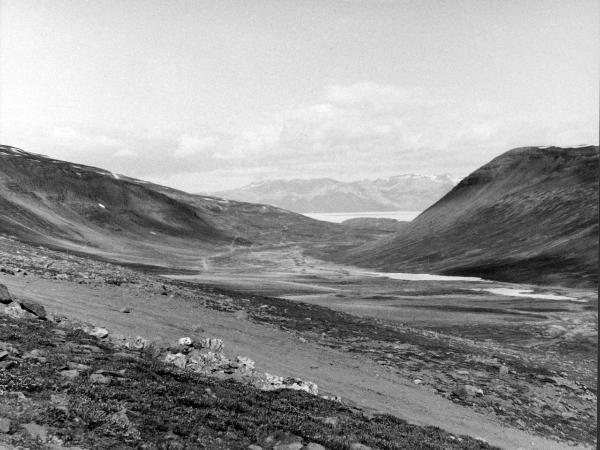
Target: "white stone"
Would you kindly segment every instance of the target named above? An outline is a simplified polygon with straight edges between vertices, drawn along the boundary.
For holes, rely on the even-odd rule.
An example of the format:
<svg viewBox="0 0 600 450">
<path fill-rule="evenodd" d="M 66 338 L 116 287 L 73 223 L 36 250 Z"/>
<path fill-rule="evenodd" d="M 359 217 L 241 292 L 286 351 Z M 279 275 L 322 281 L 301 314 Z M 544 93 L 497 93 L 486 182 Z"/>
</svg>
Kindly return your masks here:
<svg viewBox="0 0 600 450">
<path fill-rule="evenodd" d="M 89 333 L 91 335 L 99 338 L 102 339 L 107 337 L 109 333 L 105 328 L 98 327 L 94 327 Z"/>
<path fill-rule="evenodd" d="M 192 339 L 189 337 L 183 337 L 178 340 L 179 345 L 188 347 L 192 345 Z"/>
</svg>

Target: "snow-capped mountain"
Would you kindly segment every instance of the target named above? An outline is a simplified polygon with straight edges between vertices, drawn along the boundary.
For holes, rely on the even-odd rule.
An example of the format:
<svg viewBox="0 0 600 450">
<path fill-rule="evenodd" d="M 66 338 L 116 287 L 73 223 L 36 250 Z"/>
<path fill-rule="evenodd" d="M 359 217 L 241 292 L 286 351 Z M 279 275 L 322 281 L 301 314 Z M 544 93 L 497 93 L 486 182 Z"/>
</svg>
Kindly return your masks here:
<svg viewBox="0 0 600 450">
<path fill-rule="evenodd" d="M 344 182 L 327 178 L 315 179 L 273 180 L 258 182 L 236 189 L 213 193 L 222 197 L 240 201 L 269 204 L 293 211 L 303 213 L 365 212 L 369 211 L 424 210 L 452 189 L 458 180 L 448 175 L 425 175 L 405 174 L 383 179 Z"/>
</svg>

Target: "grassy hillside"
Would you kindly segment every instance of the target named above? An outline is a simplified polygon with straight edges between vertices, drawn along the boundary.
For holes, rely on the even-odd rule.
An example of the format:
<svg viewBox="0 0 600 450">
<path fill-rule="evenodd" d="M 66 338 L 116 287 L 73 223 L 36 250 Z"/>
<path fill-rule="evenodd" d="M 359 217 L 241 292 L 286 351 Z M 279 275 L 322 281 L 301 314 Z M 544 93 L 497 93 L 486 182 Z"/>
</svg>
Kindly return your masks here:
<svg viewBox="0 0 600 450">
<path fill-rule="evenodd" d="M 587 286 L 597 285 L 598 253 L 598 147 L 589 146 L 576 148 L 540 147 L 517 148 L 503 154 L 466 177 L 449 193 L 394 236 L 348 252 L 344 258 L 349 262 L 390 271 L 431 272 L 461 275 L 470 275 L 506 281 Z"/>
<path fill-rule="evenodd" d="M 224 199 L 190 194 L 128 177 L 117 175 L 102 169 L 61 161 L 30 153 L 9 146 L 0 146 L 0 232 L 17 237 L 23 241 L 87 253 L 98 254 L 133 263 L 138 260 L 195 258 L 233 245 L 270 244 L 309 241 L 331 241 L 360 238 L 366 232 L 346 229 L 338 225 L 317 221 L 301 215 L 270 206 L 230 201 Z"/>
</svg>

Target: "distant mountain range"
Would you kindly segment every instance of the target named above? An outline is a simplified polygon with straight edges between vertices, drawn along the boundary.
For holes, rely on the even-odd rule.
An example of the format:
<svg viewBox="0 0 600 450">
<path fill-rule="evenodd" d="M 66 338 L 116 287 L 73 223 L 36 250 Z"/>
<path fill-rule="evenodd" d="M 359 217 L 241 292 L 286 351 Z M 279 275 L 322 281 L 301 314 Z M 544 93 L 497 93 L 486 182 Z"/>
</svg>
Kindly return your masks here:
<svg viewBox="0 0 600 450">
<path fill-rule="evenodd" d="M 409 211 L 421 211 L 431 205 L 454 187 L 457 181 L 448 175 L 431 176 L 409 174 L 383 179 L 343 182 L 328 178 L 316 179 L 273 180 L 254 183 L 237 189 L 211 193 L 216 196 L 234 200 L 271 205 L 299 213 L 324 213 L 386 211 L 404 210 Z"/>
<path fill-rule="evenodd" d="M 347 252 L 344 262 L 391 271 L 428 272 L 484 277 L 490 279 L 541 284 L 558 284 L 576 286 L 598 286 L 599 149 L 596 145 L 570 148 L 548 147 L 530 147 L 513 149 L 496 158 L 469 175 L 439 201 L 394 235 Z"/>
</svg>

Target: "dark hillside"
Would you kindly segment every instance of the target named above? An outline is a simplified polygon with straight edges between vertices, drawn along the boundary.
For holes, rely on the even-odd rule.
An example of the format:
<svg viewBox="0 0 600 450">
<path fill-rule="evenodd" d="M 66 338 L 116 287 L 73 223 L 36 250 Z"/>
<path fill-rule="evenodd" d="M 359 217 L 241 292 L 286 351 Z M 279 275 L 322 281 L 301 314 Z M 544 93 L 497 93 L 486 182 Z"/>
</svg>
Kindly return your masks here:
<svg viewBox="0 0 600 450">
<path fill-rule="evenodd" d="M 390 271 L 419 271 L 478 276 L 507 281 L 578 286 L 597 286 L 598 253 L 598 146 L 572 148 L 544 147 L 530 147 L 513 149 L 496 158 L 464 179 L 450 192 L 394 236 L 351 251 L 345 258 L 349 262 Z"/>
<path fill-rule="evenodd" d="M 301 215 L 270 206 L 231 201 L 219 198 L 188 194 L 184 192 L 123 176 L 101 169 L 53 159 L 7 146 L 0 146 L 0 232 L 17 237 L 23 241 L 76 251 L 92 253 L 134 261 L 138 258 L 164 258 L 167 254 L 176 260 L 179 253 L 196 257 L 206 251 L 212 251 L 232 245 L 270 244 L 354 239 L 366 233 L 355 230 L 348 230 L 338 225 L 317 221 Z"/>
</svg>

